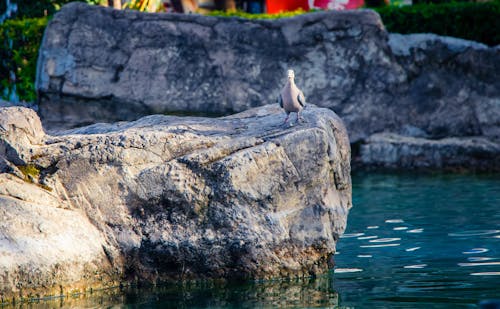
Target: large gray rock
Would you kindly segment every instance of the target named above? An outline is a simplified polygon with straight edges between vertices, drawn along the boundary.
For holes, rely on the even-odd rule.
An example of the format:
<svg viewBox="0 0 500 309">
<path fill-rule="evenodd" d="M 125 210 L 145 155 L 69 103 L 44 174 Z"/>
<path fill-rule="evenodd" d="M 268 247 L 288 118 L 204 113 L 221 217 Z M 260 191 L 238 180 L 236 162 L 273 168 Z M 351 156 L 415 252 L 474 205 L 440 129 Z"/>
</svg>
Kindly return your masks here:
<svg viewBox="0 0 500 309">
<path fill-rule="evenodd" d="M 37 84 L 40 95 L 40 113 L 46 128 L 72 127 L 102 121 L 130 120 L 146 114 L 170 112 L 212 114 L 227 114 L 274 102 L 283 83 L 286 69 L 295 69 L 298 84 L 304 92 L 309 102 L 332 109 L 343 118 L 350 133 L 351 143 L 361 142 L 374 133 L 385 131 L 398 132 L 406 125 L 417 127 L 433 138 L 472 136 L 500 137 L 500 50 L 477 43 L 427 34 L 407 35 L 387 34 L 378 15 L 370 10 L 313 13 L 279 20 L 253 20 L 172 14 L 147 14 L 73 3 L 64 7 L 48 25 L 40 51 Z"/>
<path fill-rule="evenodd" d="M 170 112 L 213 114 L 228 114 L 275 102 L 283 83 L 287 69 L 292 68 L 296 70 L 297 82 L 310 102 L 331 108 L 355 104 L 369 104 L 388 100 L 384 90 L 387 84 L 398 85 L 406 80 L 405 72 L 394 60 L 387 43 L 387 36 L 377 14 L 372 11 L 348 12 L 328 12 L 308 14 L 289 19 L 271 20 L 252 20 L 173 14 L 149 14 L 127 11 L 119 11 L 78 3 L 73 3 L 64 7 L 48 25 L 40 51 L 37 85 L 40 95 L 40 114 L 46 128 L 67 128 L 100 121 L 130 120 L 146 114 Z M 373 97 L 367 102 L 361 95 Z M 359 133 L 351 128 L 356 140 Z M 357 110 L 349 115 L 358 115 L 361 111 Z"/>
<path fill-rule="evenodd" d="M 390 133 L 379 133 L 371 136 L 364 144 L 360 146 L 360 156 L 352 163 L 356 165 L 360 164 L 368 168 L 411 169 L 435 170 L 437 169 L 455 171 L 459 171 L 465 169 L 479 171 L 500 172 L 500 143 L 492 141 L 482 137 L 465 137 L 459 138 L 455 137 L 432 140 L 426 138 L 406 136 Z"/>
<path fill-rule="evenodd" d="M 229 117 L 216 119 L 154 115 L 131 122 L 92 125 L 52 136 L 44 133 L 39 120 L 32 110 L 20 107 L 0 108 L 1 162 L 22 172 L 24 177 L 5 167 L 0 175 L 0 295 L 4 299 L 17 296 L 57 294 L 137 280 L 154 282 L 173 279 L 294 277 L 318 274 L 332 268 L 336 242 L 345 229 L 347 215 L 351 205 L 350 148 L 345 128 L 340 119 L 330 110 L 309 106 L 303 114 L 307 122 L 293 127 L 283 127 L 284 112 L 274 105 L 257 108 Z"/>
</svg>

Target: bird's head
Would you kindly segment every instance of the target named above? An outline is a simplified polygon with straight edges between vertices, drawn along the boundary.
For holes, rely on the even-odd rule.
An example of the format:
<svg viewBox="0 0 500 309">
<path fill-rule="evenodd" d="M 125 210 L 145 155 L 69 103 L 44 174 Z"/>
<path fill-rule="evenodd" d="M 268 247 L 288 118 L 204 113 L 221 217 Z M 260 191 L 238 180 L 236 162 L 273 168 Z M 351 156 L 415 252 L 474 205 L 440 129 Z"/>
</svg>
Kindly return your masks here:
<svg viewBox="0 0 500 309">
<path fill-rule="evenodd" d="M 287 72 L 287 76 L 288 80 L 289 80 L 293 81 L 295 74 L 294 76 L 294 71 L 292 70 L 288 70 Z"/>
</svg>

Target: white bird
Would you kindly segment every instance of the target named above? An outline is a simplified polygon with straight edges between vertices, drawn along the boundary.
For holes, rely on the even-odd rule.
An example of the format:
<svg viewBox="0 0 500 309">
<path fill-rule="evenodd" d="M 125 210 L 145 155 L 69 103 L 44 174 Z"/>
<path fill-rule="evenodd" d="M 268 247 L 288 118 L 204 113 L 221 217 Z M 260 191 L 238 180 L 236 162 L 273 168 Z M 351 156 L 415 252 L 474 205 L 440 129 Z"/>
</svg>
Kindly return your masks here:
<svg viewBox="0 0 500 309">
<path fill-rule="evenodd" d="M 295 85 L 294 78 L 294 70 L 287 70 L 287 81 L 285 85 L 282 89 L 279 97 L 278 98 L 278 102 L 281 108 L 283 108 L 287 114 L 287 115 L 283 124 L 287 123 L 290 113 L 295 112 L 297 113 L 297 122 L 303 119 L 300 117 L 300 113 L 305 106 L 305 98 L 302 91 Z"/>
</svg>

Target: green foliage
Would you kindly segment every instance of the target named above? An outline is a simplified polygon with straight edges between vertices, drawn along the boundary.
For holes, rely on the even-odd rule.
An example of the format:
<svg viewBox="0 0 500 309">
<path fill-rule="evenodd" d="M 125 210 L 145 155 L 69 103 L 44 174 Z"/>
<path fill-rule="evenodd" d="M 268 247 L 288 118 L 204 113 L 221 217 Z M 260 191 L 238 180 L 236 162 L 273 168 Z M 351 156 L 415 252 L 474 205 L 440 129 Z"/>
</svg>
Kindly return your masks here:
<svg viewBox="0 0 500 309">
<path fill-rule="evenodd" d="M 30 102 L 36 100 L 36 94 L 34 84 L 38 51 L 43 35 L 44 30 L 48 22 L 48 18 L 40 18 L 36 19 L 8 20 L 0 25 L 0 96 L 7 100 L 12 99 L 15 90 L 20 100 Z"/>
<path fill-rule="evenodd" d="M 469 0 L 412 0 L 412 4 L 428 4 L 432 3 L 437 4 L 447 3 L 454 2 L 472 2 Z"/>
<path fill-rule="evenodd" d="M 54 190 L 50 187 L 42 183 L 40 183 L 40 179 L 41 171 L 36 165 L 32 164 L 26 164 L 28 165 L 21 166 L 17 166 L 19 170 L 23 173 L 24 177 L 24 181 L 29 182 L 27 183 L 32 183 L 48 191 Z"/>
<path fill-rule="evenodd" d="M 18 7 L 16 18 L 34 18 L 39 17 L 52 16 L 61 6 L 75 0 L 41 0 L 37 1 L 29 0 L 11 0 L 12 3 L 16 3 Z"/>
<path fill-rule="evenodd" d="M 206 15 L 212 16 L 231 17 L 238 17 L 248 19 L 271 19 L 286 18 L 295 16 L 314 11 L 305 11 L 299 8 L 299 10 L 288 12 L 284 12 L 276 14 L 253 14 L 241 11 L 234 11 L 230 12 L 220 11 L 212 11 Z"/>
<path fill-rule="evenodd" d="M 32 178 L 38 178 L 40 174 L 40 171 L 35 165 L 31 164 L 27 164 L 29 165 L 22 166 L 18 166 L 18 169 L 24 174 L 25 178 L 25 180 L 29 180 L 31 175 Z"/>
<path fill-rule="evenodd" d="M 149 11 L 149 7 L 151 6 L 155 7 L 155 8 L 159 6 L 158 0 L 133 0 L 126 2 L 123 6 L 124 9 L 127 8 L 140 11 L 145 12 Z"/>
<path fill-rule="evenodd" d="M 451 36 L 480 42 L 492 46 L 500 44 L 500 1 L 495 2 L 477 3 L 470 2 L 434 4 L 424 4 L 409 6 L 398 7 L 392 6 L 376 9 L 380 15 L 388 31 L 405 34 L 414 33 L 434 33 L 440 35 Z"/>
<path fill-rule="evenodd" d="M 22 19 L 27 18 L 33 18 L 51 16 L 56 12 L 64 5 L 75 0 L 41 0 L 37 1 L 29 0 L 11 0 L 11 3 L 16 3 L 18 8 L 14 18 Z M 102 0 L 80 0 L 94 5 L 96 4 L 100 4 Z M 3 12 L 5 5 L 3 7 L 0 5 L 0 12 Z M 0 3 L 4 3 L 4 0 L 0 0 Z"/>
<path fill-rule="evenodd" d="M 369 8 L 379 8 L 384 7 L 389 5 L 389 0 L 365 0 L 365 6 Z"/>
</svg>

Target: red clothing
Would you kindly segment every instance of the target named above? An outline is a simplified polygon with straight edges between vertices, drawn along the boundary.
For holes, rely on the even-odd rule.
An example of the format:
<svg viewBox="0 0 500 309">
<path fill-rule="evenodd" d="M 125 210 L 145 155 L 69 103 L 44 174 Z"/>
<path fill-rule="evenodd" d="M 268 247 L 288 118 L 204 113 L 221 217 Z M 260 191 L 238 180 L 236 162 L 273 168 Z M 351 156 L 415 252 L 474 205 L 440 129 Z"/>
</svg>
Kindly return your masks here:
<svg viewBox="0 0 500 309">
<path fill-rule="evenodd" d="M 309 9 L 308 2 L 307 0 L 266 0 L 266 3 L 267 13 L 273 14 L 288 11 L 294 11 L 300 9 L 307 10 Z"/>
<path fill-rule="evenodd" d="M 299 9 L 308 10 L 313 8 L 320 9 L 340 10 L 347 9 L 353 9 L 361 7 L 364 5 L 364 0 L 266 0 L 267 12 L 271 14 L 287 11 L 294 11 Z M 310 7 L 310 4 L 313 4 L 313 7 Z"/>
</svg>

